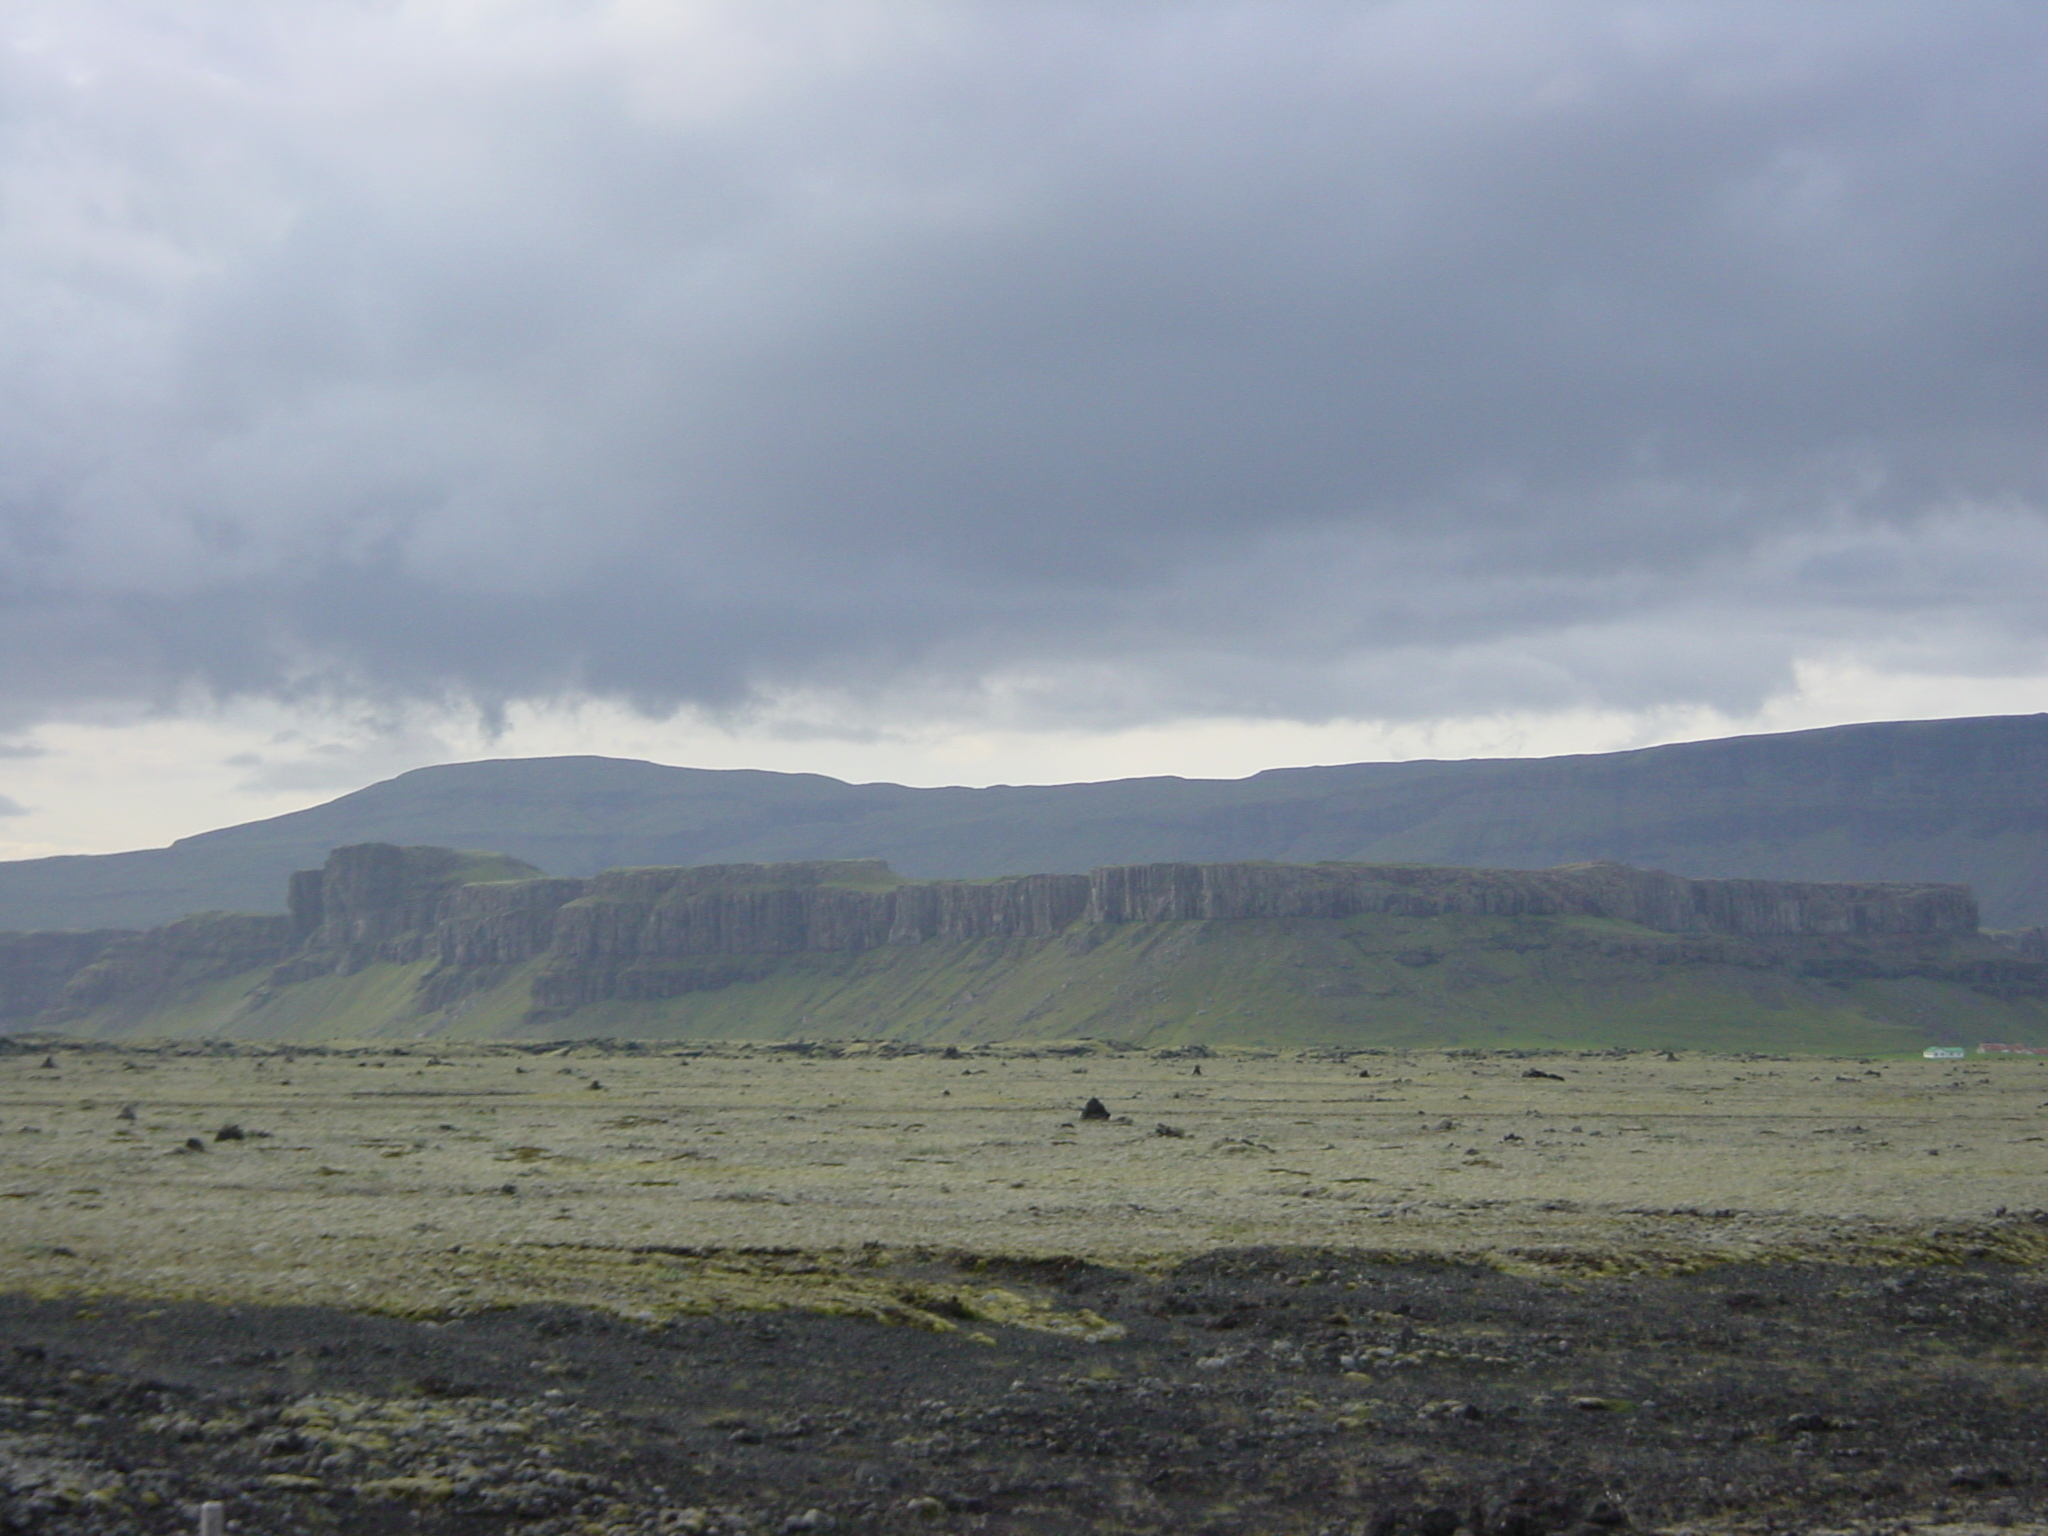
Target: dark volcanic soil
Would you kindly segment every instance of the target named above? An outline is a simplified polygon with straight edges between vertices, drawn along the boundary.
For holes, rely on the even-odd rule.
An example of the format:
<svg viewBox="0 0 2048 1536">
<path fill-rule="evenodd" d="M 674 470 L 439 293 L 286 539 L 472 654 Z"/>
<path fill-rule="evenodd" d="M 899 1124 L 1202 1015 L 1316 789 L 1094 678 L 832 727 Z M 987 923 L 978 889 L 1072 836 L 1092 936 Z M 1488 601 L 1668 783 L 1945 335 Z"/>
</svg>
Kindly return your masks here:
<svg viewBox="0 0 2048 1536">
<path fill-rule="evenodd" d="M 1381 1536 L 1526 1536 L 1708 1524 L 1781 1528 L 2038 1518 L 2048 1437 L 2048 1283 L 2029 1270 L 1762 1268 L 1687 1276 L 1550 1280 L 1336 1253 L 1213 1254 L 1156 1277 L 1078 1266 L 982 1266 L 984 1280 L 1052 1289 L 1127 1326 L 1127 1338 L 1099 1343 L 966 1321 L 950 1335 L 791 1312 L 641 1323 L 559 1309 L 523 1309 L 432 1323 L 314 1310 L 0 1298 L 0 1530 L 63 1533 L 191 1532 L 198 1500 L 220 1498 L 241 1532 L 567 1533 L 680 1531 L 1371 1532 Z"/>
</svg>

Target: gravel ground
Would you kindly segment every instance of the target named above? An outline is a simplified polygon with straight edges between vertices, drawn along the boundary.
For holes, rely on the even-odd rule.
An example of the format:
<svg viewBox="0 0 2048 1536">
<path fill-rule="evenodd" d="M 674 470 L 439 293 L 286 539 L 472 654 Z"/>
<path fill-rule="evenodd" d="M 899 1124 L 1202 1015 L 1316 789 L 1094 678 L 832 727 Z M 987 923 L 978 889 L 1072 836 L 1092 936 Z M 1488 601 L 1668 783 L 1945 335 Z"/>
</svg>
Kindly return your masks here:
<svg viewBox="0 0 2048 1536">
<path fill-rule="evenodd" d="M 0 1298 L 0 1528 L 56 1533 L 185 1532 L 199 1499 L 223 1499 L 241 1532 L 716 1532 L 883 1531 L 1373 1532 L 1391 1536 L 1539 1536 L 1633 1529 L 1897 1530 L 1902 1522 L 2027 1526 L 2042 1517 L 2048 1430 L 2048 1286 L 2031 1270 L 1961 1266 L 1938 1271 L 1800 1266 L 1721 1268 L 1693 1275 L 1541 1279 L 1461 1265 L 1388 1263 L 1351 1252 L 1216 1252 L 1149 1275 L 1082 1264 L 980 1264 L 901 1254 L 874 1263 L 905 1295 L 969 1283 L 1042 1291 L 1111 1325 L 1089 1338 L 963 1316 L 945 1330 L 799 1312 L 637 1321 L 571 1308 L 533 1306 L 432 1322 L 308 1308 Z"/>
<path fill-rule="evenodd" d="M 199 1500 L 223 1499 L 237 1531 L 630 1533 L 664 1531 L 1372 1532 L 1379 1536 L 1588 1536 L 1607 1531 L 2031 1530 L 2044 1516 L 2048 1065 L 1641 1056 L 1161 1056 L 1068 1049 L 942 1052 L 459 1047 L 90 1049 L 0 1041 L 0 1531 L 190 1532 Z"/>
</svg>

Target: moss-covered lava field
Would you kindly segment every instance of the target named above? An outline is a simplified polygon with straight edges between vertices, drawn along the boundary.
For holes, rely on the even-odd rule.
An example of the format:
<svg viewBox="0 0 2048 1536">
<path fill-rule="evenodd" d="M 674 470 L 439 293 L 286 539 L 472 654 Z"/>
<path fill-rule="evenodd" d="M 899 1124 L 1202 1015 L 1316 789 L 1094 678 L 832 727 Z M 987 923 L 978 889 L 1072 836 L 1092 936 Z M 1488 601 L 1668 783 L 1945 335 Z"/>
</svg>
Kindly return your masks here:
<svg viewBox="0 0 2048 1536">
<path fill-rule="evenodd" d="M 2044 1513 L 2048 1342 L 2048 1064 L 1659 1054 L 1128 1053 L 1087 1046 L 931 1051 L 886 1047 L 91 1047 L 44 1041 L 0 1058 L 0 1518 L 25 1531 L 188 1531 L 197 1500 L 224 1499 L 240 1531 L 1251 1531 L 1513 1536 L 1572 1531 L 2027 1527 Z"/>
</svg>

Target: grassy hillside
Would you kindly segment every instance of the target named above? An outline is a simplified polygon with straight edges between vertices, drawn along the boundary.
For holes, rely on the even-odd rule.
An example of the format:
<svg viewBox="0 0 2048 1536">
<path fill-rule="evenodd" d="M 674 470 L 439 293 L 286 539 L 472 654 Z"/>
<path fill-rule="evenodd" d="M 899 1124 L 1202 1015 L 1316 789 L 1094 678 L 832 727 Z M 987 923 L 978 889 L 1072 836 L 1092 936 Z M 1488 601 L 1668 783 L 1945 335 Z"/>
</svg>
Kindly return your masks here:
<svg viewBox="0 0 2048 1536">
<path fill-rule="evenodd" d="M 1815 982 L 1776 969 L 1677 959 L 1671 937 L 1619 924 L 1549 919 L 1372 917 L 1339 922 L 1172 923 L 1119 926 L 1081 955 L 1066 940 L 893 947 L 854 957 L 798 956 L 761 981 L 654 1003 L 607 1003 L 525 1026 L 521 1033 L 719 1038 L 824 1038 L 863 1035 L 940 1042 L 1093 1037 L 1152 1047 L 1223 1043 L 1270 1046 L 1612 1046 L 1868 1053 L 1995 1039 L 2048 1043 L 2048 1008 L 1999 1001 L 1957 984 L 1918 978 Z"/>
<path fill-rule="evenodd" d="M 103 1010 L 65 1025 L 83 1035 L 220 1035 L 279 1040 L 590 1037 L 727 1039 L 892 1038 L 934 1043 L 1090 1037 L 1144 1045 L 1597 1047 L 1676 1048 L 1872 1054 L 1992 1040 L 2048 1044 L 2048 1004 L 2004 1000 L 1931 975 L 1806 977 L 1780 953 L 1749 944 L 1705 944 L 1620 923 L 1592 919 L 1372 916 L 1339 921 L 1186 922 L 1078 927 L 1057 938 L 890 945 L 858 954 L 804 954 L 759 962 L 756 979 L 673 998 L 597 1004 L 566 1013 L 529 1016 L 533 964 L 508 969 L 446 1009 L 421 1012 L 414 991 L 432 964 L 386 965 L 265 989 L 265 972 L 169 987 L 153 1012 Z"/>
</svg>

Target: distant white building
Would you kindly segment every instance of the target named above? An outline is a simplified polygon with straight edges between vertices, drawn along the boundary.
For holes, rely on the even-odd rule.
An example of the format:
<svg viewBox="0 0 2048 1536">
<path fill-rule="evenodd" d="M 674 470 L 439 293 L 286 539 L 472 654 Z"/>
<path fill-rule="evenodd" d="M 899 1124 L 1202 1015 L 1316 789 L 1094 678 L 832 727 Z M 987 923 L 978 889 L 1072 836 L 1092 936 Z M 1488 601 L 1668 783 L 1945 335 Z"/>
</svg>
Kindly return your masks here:
<svg viewBox="0 0 2048 1536">
<path fill-rule="evenodd" d="M 1933 1060 L 1943 1060 L 1964 1059 L 1968 1053 L 1964 1047 L 1956 1046 L 1929 1046 L 1923 1052 L 1923 1058 Z"/>
</svg>

